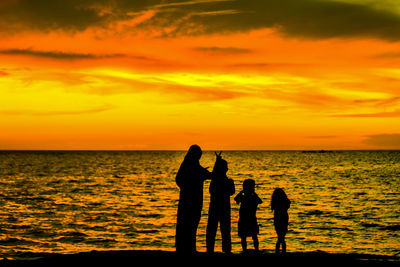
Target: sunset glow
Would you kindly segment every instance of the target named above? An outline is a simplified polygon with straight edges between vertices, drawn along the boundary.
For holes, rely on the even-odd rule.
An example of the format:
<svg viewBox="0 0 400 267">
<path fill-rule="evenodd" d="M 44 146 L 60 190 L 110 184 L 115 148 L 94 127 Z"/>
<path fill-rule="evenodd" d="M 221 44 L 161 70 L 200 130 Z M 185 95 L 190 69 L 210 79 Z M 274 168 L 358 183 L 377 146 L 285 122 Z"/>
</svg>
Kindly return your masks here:
<svg viewBox="0 0 400 267">
<path fill-rule="evenodd" d="M 0 126 L 0 149 L 99 149 L 132 150 L 185 149 L 195 142 L 208 149 L 400 149 L 400 5 L 395 1 L 309 0 L 283 1 L 279 6 L 271 1 L 196 0 L 192 1 L 55 1 L 5 0 L 0 2 Z"/>
</svg>

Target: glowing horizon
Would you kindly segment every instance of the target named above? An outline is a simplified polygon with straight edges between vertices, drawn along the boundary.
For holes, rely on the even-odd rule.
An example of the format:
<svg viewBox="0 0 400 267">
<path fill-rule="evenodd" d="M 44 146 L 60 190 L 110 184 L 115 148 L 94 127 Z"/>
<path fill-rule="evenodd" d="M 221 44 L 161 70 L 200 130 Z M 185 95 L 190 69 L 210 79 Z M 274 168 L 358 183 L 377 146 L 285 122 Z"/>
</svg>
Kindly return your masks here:
<svg viewBox="0 0 400 267">
<path fill-rule="evenodd" d="M 122 0 L 112 1 L 41 1 L 31 5 L 30 0 L 5 0 L 0 5 L 0 31 L 3 41 L 0 45 L 0 149 L 89 150 L 183 150 L 195 142 L 205 150 L 295 150 L 400 149 L 400 35 L 396 30 L 400 22 L 400 5 L 394 1 L 369 1 L 343 0 L 339 1 L 289 0 L 281 4 L 271 2 L 214 0 L 200 1 L 152 1 L 137 3 Z"/>
</svg>

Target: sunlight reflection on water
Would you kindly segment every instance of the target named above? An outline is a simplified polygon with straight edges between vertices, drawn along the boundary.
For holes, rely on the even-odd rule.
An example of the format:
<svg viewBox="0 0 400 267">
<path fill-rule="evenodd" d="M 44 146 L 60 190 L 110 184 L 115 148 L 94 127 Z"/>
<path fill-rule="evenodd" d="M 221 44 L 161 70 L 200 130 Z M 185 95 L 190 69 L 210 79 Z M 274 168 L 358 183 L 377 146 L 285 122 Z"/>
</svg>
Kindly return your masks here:
<svg viewBox="0 0 400 267">
<path fill-rule="evenodd" d="M 47 252 L 70 253 L 94 250 L 119 249 L 151 249 L 174 250 L 174 241 L 177 203 L 179 191 L 175 183 L 175 174 L 186 152 L 0 152 L 0 248 L 2 255 L 12 255 L 18 252 Z M 275 187 L 283 187 L 291 200 L 289 232 L 287 236 L 288 251 L 321 251 L 348 253 L 354 252 L 391 255 L 400 251 L 400 151 L 346 151 L 327 153 L 303 153 L 299 151 L 252 152 L 230 151 L 222 154 L 229 164 L 228 176 L 234 180 L 239 193 L 243 179 L 252 178 L 256 180 L 256 191 L 263 200 L 257 214 L 260 225 L 260 248 L 272 251 L 276 240 L 269 203 L 271 193 Z M 198 251 L 205 251 L 205 234 L 209 197 L 208 188 L 209 182 L 205 182 L 203 214 L 198 233 Z M 238 205 L 232 201 L 232 233 L 233 251 L 241 251 L 240 240 L 237 233 Z M 201 165 L 213 167 L 214 152 L 205 152 L 201 160 Z M 218 240 L 216 251 L 221 250 Z"/>
</svg>

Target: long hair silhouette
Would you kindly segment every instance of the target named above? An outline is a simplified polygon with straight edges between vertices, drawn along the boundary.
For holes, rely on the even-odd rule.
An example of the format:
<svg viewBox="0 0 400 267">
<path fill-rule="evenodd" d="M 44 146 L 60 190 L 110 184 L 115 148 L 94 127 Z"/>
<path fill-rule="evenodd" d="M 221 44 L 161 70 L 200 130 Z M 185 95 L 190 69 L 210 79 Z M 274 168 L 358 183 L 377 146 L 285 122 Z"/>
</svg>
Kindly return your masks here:
<svg viewBox="0 0 400 267">
<path fill-rule="evenodd" d="M 283 209 L 287 210 L 289 208 L 290 202 L 286 194 L 282 188 L 276 188 L 273 193 L 272 195 L 271 202 L 271 210 Z"/>
</svg>

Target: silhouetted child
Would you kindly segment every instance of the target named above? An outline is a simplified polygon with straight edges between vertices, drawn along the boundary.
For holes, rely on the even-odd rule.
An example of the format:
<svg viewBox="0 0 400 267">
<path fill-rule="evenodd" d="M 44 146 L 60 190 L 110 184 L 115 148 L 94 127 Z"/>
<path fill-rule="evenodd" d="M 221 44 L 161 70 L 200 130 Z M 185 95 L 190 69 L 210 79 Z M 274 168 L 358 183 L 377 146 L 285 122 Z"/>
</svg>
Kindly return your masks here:
<svg viewBox="0 0 400 267">
<path fill-rule="evenodd" d="M 239 215 L 238 228 L 238 235 L 240 236 L 242 248 L 244 252 L 247 251 L 247 243 L 246 238 L 251 236 L 253 240 L 255 250 L 258 251 L 259 249 L 258 235 L 259 231 L 259 227 L 257 221 L 256 213 L 258 205 L 262 203 L 262 201 L 255 192 L 255 181 L 252 179 L 246 179 L 243 183 L 243 189 L 234 199 L 238 204 L 240 203 Z"/>
<path fill-rule="evenodd" d="M 286 253 L 286 247 L 285 236 L 288 230 L 288 220 L 289 218 L 287 210 L 289 209 L 291 203 L 283 189 L 277 187 L 272 194 L 271 205 L 271 210 L 274 211 L 274 225 L 278 238 L 275 251 L 277 255 L 280 249 L 280 245 L 282 245 L 282 254 Z"/>
<path fill-rule="evenodd" d="M 220 226 L 222 241 L 222 251 L 226 253 L 231 253 L 231 211 L 230 196 L 235 193 L 235 188 L 233 180 L 228 178 L 226 174 L 228 170 L 228 165 L 226 161 L 221 158 L 221 152 L 219 155 L 216 153 L 217 158 L 212 173 L 212 178 L 209 189 L 210 193 L 210 201 L 208 222 L 207 227 L 206 239 L 207 253 L 214 253 L 215 238 L 219 222 Z"/>
</svg>

